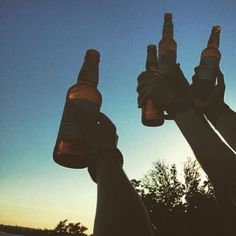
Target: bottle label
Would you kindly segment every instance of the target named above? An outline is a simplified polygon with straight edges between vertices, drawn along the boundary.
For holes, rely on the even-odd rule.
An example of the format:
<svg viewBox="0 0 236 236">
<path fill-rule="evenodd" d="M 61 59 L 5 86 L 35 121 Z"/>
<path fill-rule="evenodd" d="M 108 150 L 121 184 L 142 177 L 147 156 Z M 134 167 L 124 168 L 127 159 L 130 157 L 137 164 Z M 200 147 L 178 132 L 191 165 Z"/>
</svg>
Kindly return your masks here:
<svg viewBox="0 0 236 236">
<path fill-rule="evenodd" d="M 210 80 L 214 85 L 216 81 L 217 69 L 219 65 L 219 59 L 215 57 L 209 56 L 205 57 L 201 57 L 200 66 L 199 64 L 197 74 L 200 80 L 201 79 Z"/>
<path fill-rule="evenodd" d="M 159 53 L 158 64 L 158 71 L 162 74 L 171 74 L 173 69 L 176 64 L 176 52 L 172 50 L 169 50 L 162 53 Z"/>
<path fill-rule="evenodd" d="M 99 109 L 93 104 L 89 102 L 78 99 L 74 99 L 72 100 L 67 100 L 64 109 L 58 134 L 58 140 L 65 139 L 78 141 L 78 142 L 82 139 L 83 139 L 85 127 L 87 125 L 89 125 L 89 122 L 95 122 L 98 117 L 99 111 Z M 83 118 L 83 121 L 87 123 L 82 127 L 80 126 L 78 122 L 80 119 L 80 115 L 87 117 L 87 119 Z"/>
</svg>

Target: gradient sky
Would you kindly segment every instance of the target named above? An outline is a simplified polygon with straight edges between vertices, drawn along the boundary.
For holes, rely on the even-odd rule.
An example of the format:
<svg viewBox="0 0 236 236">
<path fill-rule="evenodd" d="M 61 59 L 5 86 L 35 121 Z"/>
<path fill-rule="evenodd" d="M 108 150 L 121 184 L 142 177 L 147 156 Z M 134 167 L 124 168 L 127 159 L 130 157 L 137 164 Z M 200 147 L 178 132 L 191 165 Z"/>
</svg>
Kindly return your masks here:
<svg viewBox="0 0 236 236">
<path fill-rule="evenodd" d="M 0 124 L 0 161 L 0 223 L 25 226 L 53 228 L 60 220 L 67 219 L 72 222 L 81 222 L 92 231 L 96 202 L 96 186 L 91 180 L 86 170 L 76 170 L 64 168 L 53 162 L 52 154 L 63 109 L 67 89 L 75 83 L 86 50 L 93 47 L 101 52 L 99 89 L 103 96 L 102 110 L 112 119 L 117 126 L 119 137 L 119 147 L 125 158 L 124 168 L 129 178 L 141 178 L 151 167 L 153 162 L 158 158 L 181 166 L 187 157 L 195 157 L 173 121 L 168 121 L 160 128 L 147 128 L 140 123 L 140 111 L 137 107 L 136 76 L 144 70 L 146 55 L 146 46 L 151 43 L 156 44 L 160 41 L 164 12 L 172 12 L 176 40 L 178 44 L 178 60 L 189 82 L 193 73 L 193 69 L 199 62 L 200 52 L 206 45 L 212 26 L 218 23 L 222 28 L 220 49 L 222 54 L 221 66 L 227 86 L 225 100 L 236 111 L 236 72 L 235 68 L 236 48 L 235 44 L 236 40 L 236 0 L 167 0 L 163 1 L 145 0 L 45 0 L 0 0 L 0 105 L 1 109 Z"/>
</svg>

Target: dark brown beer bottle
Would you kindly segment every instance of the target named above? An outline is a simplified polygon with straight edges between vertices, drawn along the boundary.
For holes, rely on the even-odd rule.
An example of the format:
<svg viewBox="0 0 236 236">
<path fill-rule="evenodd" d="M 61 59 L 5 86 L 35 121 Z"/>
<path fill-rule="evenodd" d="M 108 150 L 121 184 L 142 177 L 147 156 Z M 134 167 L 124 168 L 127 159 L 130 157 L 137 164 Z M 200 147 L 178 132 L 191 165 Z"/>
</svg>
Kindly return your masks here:
<svg viewBox="0 0 236 236">
<path fill-rule="evenodd" d="M 200 64 L 197 69 L 195 78 L 198 80 L 196 82 L 199 88 L 198 91 L 200 96 L 203 100 L 207 99 L 207 98 L 213 89 L 216 82 L 216 73 L 217 73 L 221 57 L 221 54 L 219 50 L 220 37 L 220 33 L 221 29 L 220 26 L 216 25 L 212 27 L 212 29 L 211 34 L 208 41 L 207 46 L 201 53 Z"/>
<path fill-rule="evenodd" d="M 150 99 L 148 99 L 144 107 L 142 107 L 142 123 L 146 126 L 161 126 L 164 122 L 164 113 L 162 110 L 155 107 Z M 151 44 L 152 45 L 148 45 L 147 50 L 146 67 L 146 71 L 155 72 L 159 71 L 158 70 L 157 51 L 156 46 Z"/>
<path fill-rule="evenodd" d="M 220 37 L 220 33 L 221 29 L 220 26 L 216 25 L 217 26 L 213 26 L 212 29 L 211 34 L 208 41 L 207 48 L 204 49 L 201 54 L 200 65 L 204 65 L 208 66 L 208 70 L 204 70 L 200 71 L 199 78 L 200 79 L 204 79 L 212 81 L 214 84 L 216 76 L 213 72 L 214 69 L 219 66 L 219 63 L 221 58 L 221 54 L 219 50 Z"/>
<path fill-rule="evenodd" d="M 174 39 L 173 27 L 172 18 L 172 14 L 170 13 L 165 13 L 164 17 L 164 21 L 162 34 L 162 38 L 159 43 L 158 46 L 158 51 L 159 49 L 158 56 L 158 66 L 159 66 L 158 70 L 160 74 L 167 74 L 171 73 L 172 68 L 176 65 L 177 51 L 177 45 L 175 40 Z"/>
<path fill-rule="evenodd" d="M 66 96 L 66 101 L 61 121 L 57 139 L 53 154 L 53 158 L 55 162 L 63 166 L 71 168 L 83 168 L 87 167 L 88 162 L 86 146 L 83 137 L 84 135 L 77 123 L 76 118 L 76 111 L 79 109 L 83 109 L 92 116 L 97 116 L 99 112 L 102 100 L 102 96 L 97 89 L 98 80 L 99 76 L 99 64 L 100 56 L 99 52 L 93 49 L 91 49 L 86 52 L 84 62 L 79 73 L 77 83 L 71 87 L 69 89 Z"/>
</svg>

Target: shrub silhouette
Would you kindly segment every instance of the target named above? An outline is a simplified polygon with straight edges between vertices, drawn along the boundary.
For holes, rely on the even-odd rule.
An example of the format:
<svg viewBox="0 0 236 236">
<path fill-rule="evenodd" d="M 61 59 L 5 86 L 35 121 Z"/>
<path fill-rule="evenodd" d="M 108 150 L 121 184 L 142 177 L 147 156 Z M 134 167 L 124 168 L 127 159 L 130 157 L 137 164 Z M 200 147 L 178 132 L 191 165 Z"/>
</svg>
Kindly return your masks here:
<svg viewBox="0 0 236 236">
<path fill-rule="evenodd" d="M 83 233 L 88 229 L 84 226 L 80 224 L 82 223 L 68 223 L 68 222 L 67 218 L 66 220 L 60 221 L 54 229 L 53 231 L 59 234 L 60 235 L 65 236 L 69 235 L 80 236 L 87 236 L 87 234 Z"/>
</svg>

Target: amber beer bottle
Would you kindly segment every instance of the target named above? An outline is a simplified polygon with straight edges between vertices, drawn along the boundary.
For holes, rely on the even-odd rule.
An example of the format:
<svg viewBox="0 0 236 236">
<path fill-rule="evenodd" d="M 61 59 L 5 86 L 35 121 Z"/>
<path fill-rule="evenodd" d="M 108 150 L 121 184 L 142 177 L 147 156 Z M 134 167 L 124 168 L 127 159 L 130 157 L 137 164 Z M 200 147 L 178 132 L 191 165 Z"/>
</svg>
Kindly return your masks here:
<svg viewBox="0 0 236 236">
<path fill-rule="evenodd" d="M 99 74 L 99 64 L 100 56 L 99 52 L 93 49 L 89 49 L 86 53 L 83 64 L 79 73 L 77 83 L 71 87 L 69 89 L 66 96 L 66 100 L 58 134 L 57 140 L 54 148 L 53 157 L 54 161 L 59 164 L 65 167 L 74 168 L 83 168 L 87 166 L 87 151 L 85 143 L 83 140 L 84 135 L 76 121 L 76 112 L 79 109 L 83 109 L 92 116 L 98 115 L 102 100 L 102 97 L 97 88 Z"/>
<path fill-rule="evenodd" d="M 198 85 L 200 89 L 198 90 L 201 94 L 200 98 L 206 99 L 209 95 L 213 89 L 216 82 L 216 75 L 219 65 L 221 57 L 221 54 L 219 50 L 220 36 L 221 27 L 217 25 L 216 25 L 212 27 L 212 29 L 211 34 L 208 41 L 207 46 L 201 53 L 200 64 L 196 72 L 197 76 L 196 75 Z"/>
<path fill-rule="evenodd" d="M 207 48 L 206 48 L 202 51 L 201 56 L 200 65 L 209 65 L 213 70 L 214 68 L 219 66 L 219 63 L 221 58 L 221 54 L 219 50 L 220 36 L 221 27 L 217 25 L 216 25 L 212 27 L 212 29 L 211 34 L 208 41 Z M 210 80 L 214 83 L 215 83 L 215 75 L 212 70 L 208 70 L 206 71 L 202 71 L 202 72 L 198 78 Z M 207 73 L 202 73 L 205 72 Z"/>
<path fill-rule="evenodd" d="M 176 64 L 177 52 L 177 45 L 175 39 L 174 41 L 174 36 L 172 18 L 172 14 L 170 13 L 165 13 L 164 17 L 164 21 L 162 34 L 162 38 L 159 43 L 158 46 L 158 67 L 159 65 L 158 71 L 162 74 L 170 74 L 172 69 Z"/>
<path fill-rule="evenodd" d="M 150 99 L 148 99 L 144 107 L 142 107 L 142 123 L 146 126 L 161 126 L 164 122 L 164 112 L 160 109 L 155 107 Z M 146 67 L 146 71 L 153 72 L 157 72 L 158 70 L 157 51 L 156 46 L 152 44 L 147 46 L 147 50 Z"/>
</svg>

